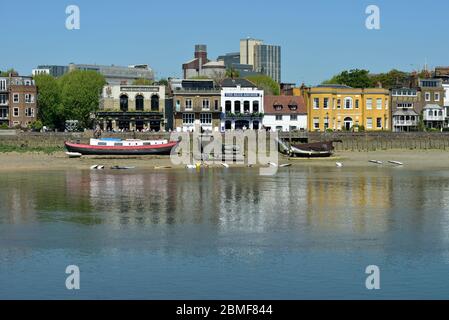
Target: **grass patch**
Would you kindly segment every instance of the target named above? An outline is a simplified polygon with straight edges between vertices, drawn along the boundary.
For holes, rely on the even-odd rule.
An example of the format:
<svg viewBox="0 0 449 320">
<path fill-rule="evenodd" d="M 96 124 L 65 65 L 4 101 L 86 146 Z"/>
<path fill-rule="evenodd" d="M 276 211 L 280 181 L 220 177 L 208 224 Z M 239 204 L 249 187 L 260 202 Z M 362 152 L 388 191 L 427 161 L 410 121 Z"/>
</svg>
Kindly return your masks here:
<svg viewBox="0 0 449 320">
<path fill-rule="evenodd" d="M 66 149 L 63 147 L 31 147 L 27 146 L 9 145 L 0 145 L 0 153 L 11 153 L 15 152 L 20 153 L 37 153 L 54 154 L 54 153 L 63 151 Z"/>
</svg>

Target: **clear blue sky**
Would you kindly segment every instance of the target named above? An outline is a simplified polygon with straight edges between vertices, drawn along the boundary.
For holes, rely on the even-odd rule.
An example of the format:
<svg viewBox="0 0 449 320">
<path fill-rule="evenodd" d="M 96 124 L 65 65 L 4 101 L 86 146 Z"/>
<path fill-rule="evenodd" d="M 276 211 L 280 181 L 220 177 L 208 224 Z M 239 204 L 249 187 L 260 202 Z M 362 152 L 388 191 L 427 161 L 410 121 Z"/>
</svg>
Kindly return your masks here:
<svg viewBox="0 0 449 320">
<path fill-rule="evenodd" d="M 157 78 L 181 75 L 181 64 L 193 57 L 194 44 L 207 44 L 210 58 L 215 59 L 218 55 L 239 50 L 239 40 L 248 36 L 262 39 L 269 44 L 282 45 L 283 82 L 316 84 L 345 69 L 356 68 L 366 68 L 373 72 L 381 72 L 394 68 L 410 70 L 422 67 L 426 58 L 430 66 L 449 65 L 449 42 L 447 20 L 449 0 L 412 1 L 408 0 L 311 0 L 307 1 L 297 0 L 270 1 L 266 0 L 197 0 L 193 1 L 177 0 L 166 1 L 140 0 L 117 1 L 113 0 L 77 0 L 9 1 L 1 0 L 2 26 L 2 46 L 0 50 L 0 70 L 13 67 L 23 74 L 29 74 L 38 64 L 57 64 L 66 65 L 70 62 L 125 65 L 141 63 L 148 63 L 156 72 Z M 65 7 L 72 4 L 79 5 L 81 12 L 81 30 L 70 31 L 65 28 Z M 371 4 L 379 5 L 381 12 L 381 30 L 373 31 L 365 28 L 365 8 Z"/>
</svg>

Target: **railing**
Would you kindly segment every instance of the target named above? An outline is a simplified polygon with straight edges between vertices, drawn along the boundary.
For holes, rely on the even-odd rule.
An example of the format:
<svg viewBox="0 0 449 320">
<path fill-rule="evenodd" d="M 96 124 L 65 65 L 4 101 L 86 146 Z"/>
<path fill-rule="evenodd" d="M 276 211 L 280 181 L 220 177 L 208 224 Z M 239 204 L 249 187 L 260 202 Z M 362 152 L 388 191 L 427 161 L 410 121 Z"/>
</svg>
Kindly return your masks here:
<svg viewBox="0 0 449 320">
<path fill-rule="evenodd" d="M 405 126 L 416 126 L 418 125 L 418 121 L 414 120 L 394 120 L 393 123 L 394 126 L 404 125 Z"/>
<path fill-rule="evenodd" d="M 424 121 L 444 121 L 445 119 L 445 117 L 443 116 L 432 116 L 424 115 Z"/>
</svg>

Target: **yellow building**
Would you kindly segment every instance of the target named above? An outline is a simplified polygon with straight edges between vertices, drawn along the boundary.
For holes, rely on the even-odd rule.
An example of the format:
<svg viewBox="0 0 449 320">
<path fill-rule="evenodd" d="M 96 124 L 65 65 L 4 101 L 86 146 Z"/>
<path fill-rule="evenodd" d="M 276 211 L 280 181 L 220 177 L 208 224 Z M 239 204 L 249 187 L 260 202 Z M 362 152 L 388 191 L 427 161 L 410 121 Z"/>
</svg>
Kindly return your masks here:
<svg viewBox="0 0 449 320">
<path fill-rule="evenodd" d="M 390 98 L 388 89 L 378 88 L 357 89 L 342 85 L 321 85 L 316 87 L 304 87 L 300 88 L 299 92 L 304 98 L 306 102 L 308 113 L 308 125 L 309 131 L 325 131 L 328 129 L 337 130 L 355 130 L 363 128 L 368 131 L 391 131 L 390 118 Z"/>
</svg>

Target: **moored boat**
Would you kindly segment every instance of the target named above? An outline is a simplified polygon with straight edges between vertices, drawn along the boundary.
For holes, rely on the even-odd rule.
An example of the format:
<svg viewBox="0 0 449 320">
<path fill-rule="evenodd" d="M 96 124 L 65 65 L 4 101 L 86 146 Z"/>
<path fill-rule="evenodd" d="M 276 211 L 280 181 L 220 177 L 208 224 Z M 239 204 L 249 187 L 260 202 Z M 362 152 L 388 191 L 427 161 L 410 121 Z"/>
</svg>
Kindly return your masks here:
<svg viewBox="0 0 449 320">
<path fill-rule="evenodd" d="M 342 142 L 341 140 L 336 140 L 314 143 L 308 143 L 293 145 L 295 144 L 289 144 L 284 141 L 279 140 L 279 150 L 283 153 L 295 157 L 317 158 L 324 157 L 329 157 L 333 155 L 334 151 L 334 147 L 333 143 Z"/>
<path fill-rule="evenodd" d="M 142 140 L 132 139 L 128 140 L 114 139 L 91 139 L 89 144 L 85 144 L 65 142 L 65 146 L 69 152 L 82 154 L 83 155 L 170 155 L 172 150 L 179 142 L 171 142 L 167 140 Z"/>
</svg>

